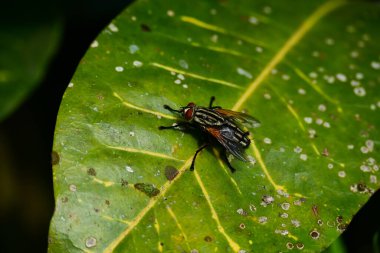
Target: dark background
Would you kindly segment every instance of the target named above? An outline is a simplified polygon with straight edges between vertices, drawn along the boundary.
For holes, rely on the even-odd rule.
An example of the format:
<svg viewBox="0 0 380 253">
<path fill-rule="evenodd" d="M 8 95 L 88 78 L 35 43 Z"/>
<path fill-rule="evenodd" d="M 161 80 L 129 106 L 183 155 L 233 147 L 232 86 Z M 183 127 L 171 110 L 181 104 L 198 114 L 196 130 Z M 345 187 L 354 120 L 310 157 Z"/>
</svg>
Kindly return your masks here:
<svg viewBox="0 0 380 253">
<path fill-rule="evenodd" d="M 77 66 L 90 44 L 107 24 L 132 1 L 128 0 L 114 0 L 104 1 L 94 0 L 62 1 L 54 0 L 48 1 L 41 0 L 33 1 L 21 0 L 6 4 L 0 4 L 0 25 L 16 22 L 22 25 L 31 22 L 48 22 L 58 17 L 63 23 L 63 35 L 56 54 L 52 58 L 47 73 L 39 86 L 17 110 L 9 117 L 0 123 L 0 163 L 7 163 L 12 170 L 5 173 L 0 173 L 2 186 L 0 196 L 5 199 L 0 200 L 0 252 L 46 252 L 47 248 L 49 222 L 54 210 L 54 201 L 52 175 L 50 159 L 54 132 L 55 122 L 62 96 Z M 380 195 L 378 191 L 357 215 L 341 237 L 348 252 L 369 252 L 379 253 L 380 213 Z"/>
</svg>

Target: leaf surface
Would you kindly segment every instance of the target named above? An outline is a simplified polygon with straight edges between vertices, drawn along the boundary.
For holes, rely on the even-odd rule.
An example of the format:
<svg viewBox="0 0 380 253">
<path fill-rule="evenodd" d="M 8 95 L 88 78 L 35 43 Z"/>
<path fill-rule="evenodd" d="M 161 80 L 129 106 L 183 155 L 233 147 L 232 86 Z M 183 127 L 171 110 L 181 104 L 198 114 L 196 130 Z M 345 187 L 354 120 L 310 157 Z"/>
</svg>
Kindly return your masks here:
<svg viewBox="0 0 380 253">
<path fill-rule="evenodd" d="M 379 35 L 376 25 L 380 19 L 380 7 L 372 3 L 336 1 L 277 1 L 202 1 L 195 5 L 190 1 L 139 1 L 123 12 L 101 33 L 85 56 L 64 96 L 58 117 L 54 145 L 54 177 L 56 208 L 50 229 L 49 252 L 273 252 L 301 249 L 305 252 L 321 251 L 337 238 L 360 208 L 378 187 L 379 135 Z M 206 106 L 214 94 L 217 105 L 237 111 L 244 111 L 261 121 L 261 128 L 250 129 L 254 140 L 246 153 L 257 161 L 245 163 L 233 158 L 232 165 L 238 169 L 232 175 L 221 159 L 218 147 L 204 149 L 197 158 L 195 172 L 188 171 L 195 151 L 204 142 L 203 135 L 192 131 L 158 130 L 159 125 L 168 126 L 176 121 L 176 116 L 163 108 L 164 103 L 176 109 L 191 101 Z"/>
</svg>

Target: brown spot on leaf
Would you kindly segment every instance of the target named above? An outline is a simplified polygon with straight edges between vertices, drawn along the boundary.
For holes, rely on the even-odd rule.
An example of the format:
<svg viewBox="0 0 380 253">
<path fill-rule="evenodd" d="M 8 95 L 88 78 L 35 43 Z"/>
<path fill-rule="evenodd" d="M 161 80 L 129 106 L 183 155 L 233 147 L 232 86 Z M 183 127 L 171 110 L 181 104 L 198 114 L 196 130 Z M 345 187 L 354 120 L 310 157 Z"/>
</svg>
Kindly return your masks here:
<svg viewBox="0 0 380 253">
<path fill-rule="evenodd" d="M 169 165 L 165 167 L 165 175 L 168 180 L 171 181 L 177 176 L 179 172 L 178 171 L 175 167 Z"/>
<path fill-rule="evenodd" d="M 108 205 L 110 205 L 110 201 L 109 200 L 105 200 L 105 204 Z"/>
<path fill-rule="evenodd" d="M 141 24 L 140 26 L 142 31 L 145 32 L 151 32 L 151 28 L 146 24 Z"/>
<path fill-rule="evenodd" d="M 319 216 L 319 212 L 318 207 L 317 205 L 313 205 L 312 207 L 312 211 L 315 217 L 318 217 Z"/>
<path fill-rule="evenodd" d="M 348 225 L 346 224 L 338 224 L 337 229 L 341 232 L 345 231 L 347 229 Z"/>
<path fill-rule="evenodd" d="M 294 247 L 293 243 L 289 242 L 286 244 L 286 247 L 289 249 L 293 249 Z"/>
<path fill-rule="evenodd" d="M 94 168 L 90 168 L 87 170 L 87 174 L 91 176 L 96 176 L 96 172 Z"/>
<path fill-rule="evenodd" d="M 358 183 L 357 186 L 357 188 L 359 192 L 363 192 L 367 190 L 367 189 L 366 185 L 362 183 Z"/>
<path fill-rule="evenodd" d="M 310 237 L 311 235 L 312 239 L 316 239 L 315 240 L 319 239 L 320 235 L 320 233 L 316 230 L 314 230 L 310 232 Z"/>
<path fill-rule="evenodd" d="M 54 150 L 51 154 L 51 161 L 52 165 L 57 165 L 59 163 L 60 159 L 60 158 L 59 154 L 55 151 Z"/>
<path fill-rule="evenodd" d="M 302 250 L 304 248 L 304 244 L 300 242 L 299 241 L 296 245 L 297 249 Z"/>
<path fill-rule="evenodd" d="M 211 242 L 212 241 L 212 237 L 209 236 L 205 236 L 204 239 L 206 242 Z"/>
<path fill-rule="evenodd" d="M 124 187 L 128 186 L 128 181 L 127 180 L 121 179 L 121 186 Z"/>
</svg>

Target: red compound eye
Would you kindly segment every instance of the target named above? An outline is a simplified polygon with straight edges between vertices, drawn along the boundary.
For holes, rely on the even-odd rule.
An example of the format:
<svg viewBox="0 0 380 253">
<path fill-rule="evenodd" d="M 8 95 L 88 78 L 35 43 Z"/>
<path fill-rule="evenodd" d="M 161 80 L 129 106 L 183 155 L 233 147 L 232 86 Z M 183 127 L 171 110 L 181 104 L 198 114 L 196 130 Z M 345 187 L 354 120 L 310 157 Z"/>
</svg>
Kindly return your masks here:
<svg viewBox="0 0 380 253">
<path fill-rule="evenodd" d="M 190 108 L 186 108 L 184 111 L 184 116 L 186 120 L 191 120 L 193 115 L 193 109 L 192 107 Z"/>
<path fill-rule="evenodd" d="M 187 107 L 195 107 L 195 103 L 191 102 L 189 103 L 188 103 Z"/>
</svg>

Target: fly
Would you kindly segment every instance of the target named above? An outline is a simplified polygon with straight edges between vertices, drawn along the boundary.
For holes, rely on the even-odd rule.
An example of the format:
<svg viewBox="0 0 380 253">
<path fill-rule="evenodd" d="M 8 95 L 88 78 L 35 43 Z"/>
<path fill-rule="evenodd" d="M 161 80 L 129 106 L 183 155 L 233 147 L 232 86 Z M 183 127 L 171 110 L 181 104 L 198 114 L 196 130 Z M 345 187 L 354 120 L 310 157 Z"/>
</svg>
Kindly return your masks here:
<svg viewBox="0 0 380 253">
<path fill-rule="evenodd" d="M 226 151 L 227 151 L 240 160 L 247 162 L 247 159 L 244 153 L 244 149 L 248 148 L 250 144 L 249 133 L 247 130 L 245 133 L 241 127 L 240 123 L 253 127 L 257 127 L 261 124 L 257 119 L 244 113 L 228 110 L 218 106 L 213 106 L 213 103 L 216 97 L 212 96 L 208 107 L 198 106 L 192 102 L 178 110 L 172 108 L 165 104 L 163 108 L 175 113 L 180 113 L 182 117 L 185 121 L 176 123 L 171 126 L 160 126 L 159 129 L 175 129 L 179 127 L 196 128 L 200 129 L 202 132 L 207 133 L 209 137 L 216 139 L 220 143 L 224 149 L 223 158 L 227 164 L 231 172 L 235 172 L 227 157 Z M 193 158 L 190 170 L 194 171 L 195 161 L 198 153 L 211 144 L 205 143 L 197 149 Z"/>
</svg>

